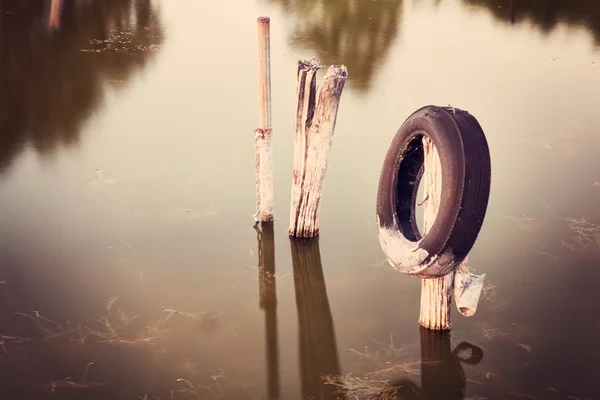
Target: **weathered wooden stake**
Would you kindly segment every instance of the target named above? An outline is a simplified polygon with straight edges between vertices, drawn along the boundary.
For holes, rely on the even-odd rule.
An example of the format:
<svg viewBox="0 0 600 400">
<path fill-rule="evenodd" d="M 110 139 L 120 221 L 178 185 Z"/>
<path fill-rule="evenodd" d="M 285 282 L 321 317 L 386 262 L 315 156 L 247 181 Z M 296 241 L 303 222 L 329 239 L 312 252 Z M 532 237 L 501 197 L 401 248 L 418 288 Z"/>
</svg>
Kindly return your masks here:
<svg viewBox="0 0 600 400">
<path fill-rule="evenodd" d="M 422 283 L 420 316 L 419 323 L 424 327 L 436 330 L 443 330 L 450 329 L 451 325 L 451 306 L 455 273 L 453 272 L 443 277 L 432 279 L 423 279 Z M 441 193 L 441 164 L 437 153 L 431 140 L 424 136 L 423 139 L 423 145 L 425 156 L 424 166 L 425 170 L 423 180 L 424 190 L 423 194 L 424 198 L 423 202 L 424 212 L 424 235 L 427 233 L 433 224 L 438 210 Z"/>
<path fill-rule="evenodd" d="M 454 272 L 440 278 L 422 280 L 421 303 L 419 323 L 423 327 L 436 330 L 446 330 L 451 328 L 451 305 L 454 294 L 456 299 L 457 307 L 461 314 L 468 317 L 475 314 L 483 283 L 486 275 L 479 276 L 469 273 L 467 257 Z M 424 166 L 425 170 L 423 179 L 424 191 L 423 195 L 424 217 L 424 235 L 428 232 L 435 220 L 439 205 L 441 193 L 441 165 L 439 156 L 431 140 L 424 136 L 423 145 L 425 157 Z"/>
<path fill-rule="evenodd" d="M 332 143 L 340 100 L 347 76 L 347 70 L 345 66 L 330 66 L 317 95 L 316 74 L 320 67 L 319 61 L 315 59 L 298 61 L 295 138 L 294 163 L 290 213 L 289 234 L 294 237 L 302 237 L 307 238 L 316 236 L 319 232 L 319 209 Z"/>
<path fill-rule="evenodd" d="M 259 63 L 259 128 L 255 130 L 256 168 L 257 202 L 255 218 L 260 213 L 260 220 L 264 222 L 269 222 L 273 221 L 273 184 L 272 161 L 272 152 L 271 135 L 272 131 L 271 120 L 271 85 L 270 62 L 270 19 L 267 17 L 260 17 L 257 19 L 258 25 Z"/>
</svg>

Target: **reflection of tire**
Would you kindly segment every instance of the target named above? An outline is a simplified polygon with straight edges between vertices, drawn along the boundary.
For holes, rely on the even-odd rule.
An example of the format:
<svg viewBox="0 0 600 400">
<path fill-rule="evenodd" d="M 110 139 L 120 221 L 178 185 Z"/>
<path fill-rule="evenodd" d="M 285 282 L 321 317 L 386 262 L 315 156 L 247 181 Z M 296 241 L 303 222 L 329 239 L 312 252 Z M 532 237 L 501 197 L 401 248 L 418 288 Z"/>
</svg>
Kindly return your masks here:
<svg viewBox="0 0 600 400">
<path fill-rule="evenodd" d="M 483 223 L 489 197 L 491 173 L 490 154 L 485 136 L 477 120 L 466 111 L 443 107 L 427 106 L 418 110 L 407 119 L 396 134 L 387 153 L 381 173 L 377 197 L 377 213 L 380 243 L 390 263 L 400 272 L 423 278 L 441 277 L 455 269 L 471 250 Z M 430 138 L 434 145 L 440 158 L 442 179 L 441 198 L 437 216 L 430 230 L 425 237 L 421 237 L 415 219 L 415 210 L 418 187 L 423 171 L 424 154 L 422 140 L 423 136 Z"/>
</svg>

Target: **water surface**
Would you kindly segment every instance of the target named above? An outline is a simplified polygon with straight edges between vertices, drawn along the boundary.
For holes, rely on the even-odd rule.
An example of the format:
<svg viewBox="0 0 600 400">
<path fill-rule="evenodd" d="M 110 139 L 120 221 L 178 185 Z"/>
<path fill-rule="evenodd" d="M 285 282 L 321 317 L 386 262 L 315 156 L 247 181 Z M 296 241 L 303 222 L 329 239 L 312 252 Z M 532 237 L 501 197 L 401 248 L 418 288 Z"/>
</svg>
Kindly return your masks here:
<svg viewBox="0 0 600 400">
<path fill-rule="evenodd" d="M 444 399 L 483 398 L 591 399 L 597 397 L 600 372 L 600 293 L 596 288 L 600 273 L 600 165 L 597 161 L 600 144 L 600 5 L 591 1 L 379 0 L 375 1 L 259 0 L 231 6 L 225 2 L 117 0 L 78 1 L 7 1 L 0 3 L 0 222 L 0 395 L 8 399 L 276 399 L 335 399 L 335 387 L 323 384 L 322 375 L 367 376 L 403 384 L 402 398 Z M 473 319 L 454 314 L 452 337 L 418 329 L 420 281 L 394 272 L 385 262 L 376 236 L 375 199 L 381 164 L 393 135 L 408 115 L 426 104 L 450 105 L 470 111 L 480 122 L 489 141 L 492 160 L 492 191 L 485 223 L 469 259 L 472 267 L 488 276 L 485 297 Z M 321 211 L 321 237 L 314 243 L 296 243 L 287 237 L 293 146 L 293 110 L 297 59 L 317 56 L 324 65 L 345 64 L 350 74 L 342 99 Z M 257 124 L 256 16 L 271 16 L 275 193 L 275 229 L 254 230 L 254 130 Z"/>
</svg>

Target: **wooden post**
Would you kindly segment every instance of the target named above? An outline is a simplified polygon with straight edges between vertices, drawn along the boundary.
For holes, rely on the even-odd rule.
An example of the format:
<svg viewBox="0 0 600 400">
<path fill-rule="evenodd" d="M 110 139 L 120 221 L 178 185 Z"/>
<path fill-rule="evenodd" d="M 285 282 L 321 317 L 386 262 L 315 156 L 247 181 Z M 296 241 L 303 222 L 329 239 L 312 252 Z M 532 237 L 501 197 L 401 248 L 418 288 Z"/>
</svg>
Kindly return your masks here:
<svg viewBox="0 0 600 400">
<path fill-rule="evenodd" d="M 485 278 L 485 274 L 475 275 L 469 272 L 467 257 L 456 270 L 442 278 L 422 279 L 421 302 L 419 324 L 424 327 L 435 330 L 447 330 L 451 328 L 451 304 L 454 295 L 456 299 L 457 308 L 462 315 L 469 317 L 475 314 Z M 439 156 L 431 140 L 423 136 L 423 146 L 425 155 L 423 184 L 425 189 L 423 194 L 424 218 L 424 234 L 426 234 L 434 223 L 438 208 L 441 194 L 441 165 Z"/>
<path fill-rule="evenodd" d="M 454 281 L 455 273 L 453 272 L 443 277 L 432 279 L 422 279 L 421 303 L 419 323 L 422 327 L 438 330 L 446 330 L 451 328 L 451 305 L 454 288 Z M 423 183 L 424 187 L 424 198 L 423 202 L 424 210 L 424 234 L 427 233 L 433 224 L 438 210 L 441 193 L 441 165 L 440 160 L 431 140 L 424 136 L 423 141 L 424 154 L 425 154 Z"/>
<path fill-rule="evenodd" d="M 279 399 L 280 392 L 279 375 L 278 339 L 277 314 L 277 304 L 275 268 L 274 229 L 273 224 L 265 224 L 260 229 L 255 226 L 258 236 L 259 265 L 260 309 L 265 311 L 265 340 L 267 367 L 267 376 L 268 400 Z"/>
<path fill-rule="evenodd" d="M 419 317 L 419 322 L 423 327 L 436 330 L 444 330 L 452 328 L 452 322 L 450 316 L 453 295 L 456 300 L 456 306 L 459 312 L 466 317 L 472 317 L 475 313 L 485 278 L 485 274 L 475 275 L 469 272 L 468 258 L 465 259 L 456 270 L 441 278 L 421 280 L 421 313 Z M 441 189 L 442 187 L 440 158 L 430 139 L 423 136 L 423 150 L 425 154 L 423 184 L 425 188 L 423 195 L 424 218 L 423 229 L 425 235 L 433 224 L 440 202 Z"/>
<path fill-rule="evenodd" d="M 257 202 L 255 218 L 260 213 L 260 220 L 264 222 L 269 222 L 273 221 L 273 184 L 272 161 L 272 152 L 271 135 L 272 131 L 271 120 L 271 85 L 270 62 L 270 19 L 267 17 L 261 17 L 257 18 L 258 26 L 259 62 L 259 128 L 255 130 Z"/>
<path fill-rule="evenodd" d="M 340 100 L 347 76 L 347 70 L 345 66 L 330 66 L 317 95 L 316 76 L 320 63 L 315 59 L 298 61 L 294 162 L 290 217 L 289 234 L 294 237 L 310 238 L 319 234 L 319 209 L 332 143 Z"/>
<path fill-rule="evenodd" d="M 421 303 L 419 323 L 424 327 L 436 330 L 446 330 L 451 328 L 451 308 L 454 280 L 454 272 L 443 277 L 432 279 L 422 279 Z M 441 194 L 441 166 L 439 158 L 431 140 L 424 136 L 423 141 L 424 154 L 425 154 L 423 183 L 424 187 L 424 198 L 423 202 L 424 210 L 424 236 L 434 223 L 438 208 Z"/>
</svg>

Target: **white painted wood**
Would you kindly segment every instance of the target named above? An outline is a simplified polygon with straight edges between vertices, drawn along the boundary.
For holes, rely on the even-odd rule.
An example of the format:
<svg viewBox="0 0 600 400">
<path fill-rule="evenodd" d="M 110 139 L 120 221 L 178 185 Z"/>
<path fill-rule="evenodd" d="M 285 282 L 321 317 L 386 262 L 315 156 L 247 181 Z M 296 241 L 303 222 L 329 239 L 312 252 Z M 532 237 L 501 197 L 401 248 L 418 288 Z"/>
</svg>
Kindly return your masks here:
<svg viewBox="0 0 600 400">
<path fill-rule="evenodd" d="M 461 314 L 468 317 L 474 315 L 486 275 L 479 276 L 469 273 L 468 262 L 466 258 L 454 272 L 440 278 L 422 279 L 421 303 L 419 323 L 424 327 L 436 330 L 446 330 L 451 328 L 451 306 L 453 295 L 455 296 L 457 308 Z M 422 183 L 425 189 L 423 193 L 424 219 L 424 235 L 428 232 L 435 220 L 439 205 L 441 194 L 441 165 L 439 156 L 430 139 L 423 137 L 423 144 L 425 155 L 425 169 Z"/>
<path fill-rule="evenodd" d="M 330 66 L 315 100 L 316 85 L 315 80 L 315 75 L 320 66 L 316 60 L 299 61 L 298 73 L 294 167 L 293 178 L 289 233 L 292 237 L 313 237 L 319 234 L 319 209 L 332 143 L 340 100 L 347 76 L 347 70 L 345 66 Z"/>
<path fill-rule="evenodd" d="M 446 330 L 451 328 L 451 304 L 453 291 L 454 277 L 455 273 L 451 273 L 443 277 L 430 279 L 422 279 L 421 303 L 419 323 L 424 327 L 436 330 Z M 441 165 L 438 154 L 434 147 L 432 142 L 427 137 L 423 137 L 423 144 L 425 155 L 425 159 L 424 163 L 425 169 L 423 178 L 421 183 L 424 187 L 422 204 L 424 208 L 423 236 L 427 233 L 433 224 L 438 211 L 441 194 Z"/>
</svg>

